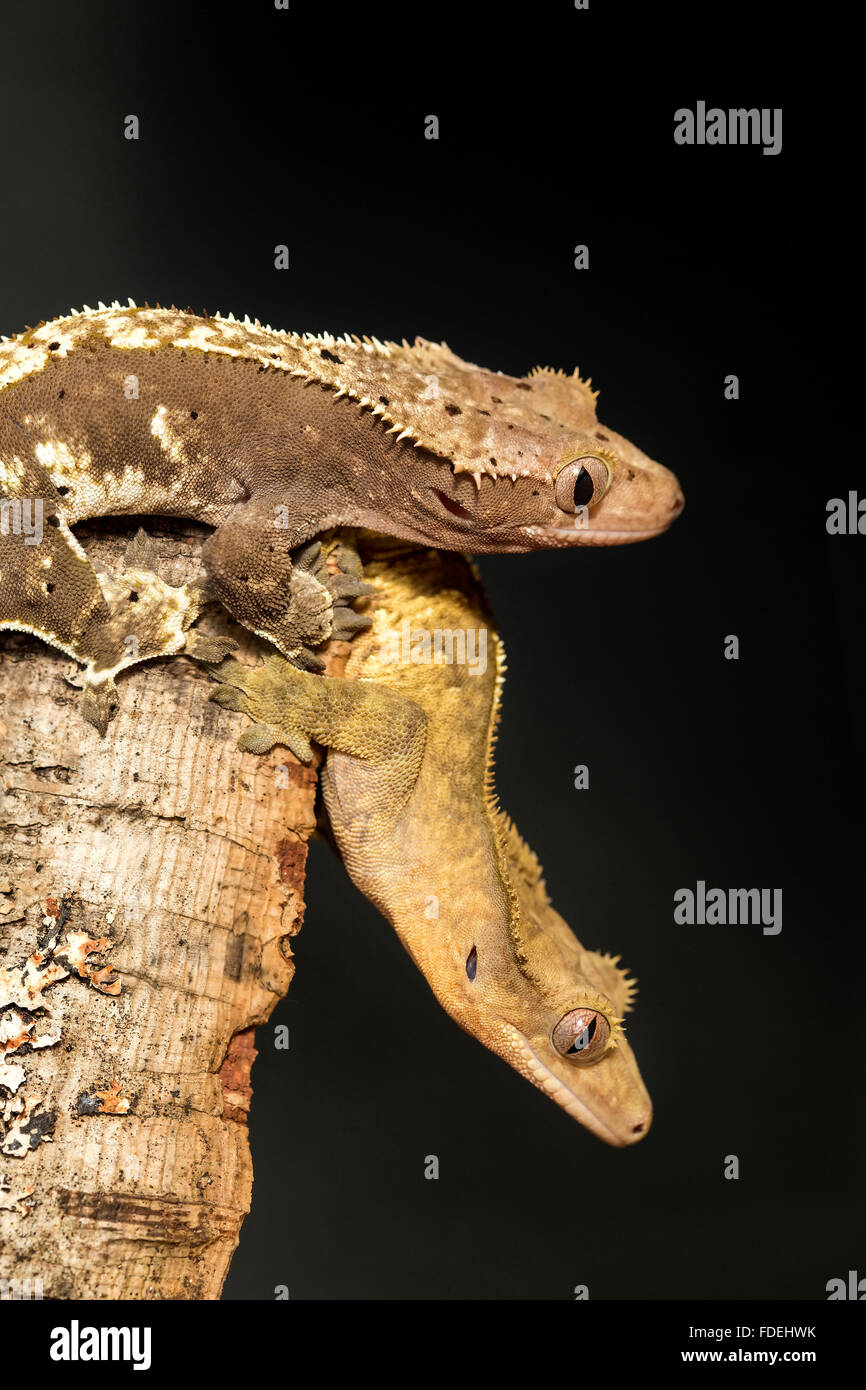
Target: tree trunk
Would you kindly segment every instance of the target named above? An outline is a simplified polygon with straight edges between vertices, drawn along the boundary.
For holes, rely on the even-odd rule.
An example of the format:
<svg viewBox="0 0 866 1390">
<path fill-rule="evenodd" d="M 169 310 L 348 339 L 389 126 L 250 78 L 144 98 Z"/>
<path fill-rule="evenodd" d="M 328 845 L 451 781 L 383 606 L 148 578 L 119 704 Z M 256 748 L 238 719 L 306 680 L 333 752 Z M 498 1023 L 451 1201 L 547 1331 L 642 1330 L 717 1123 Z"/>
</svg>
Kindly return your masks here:
<svg viewBox="0 0 866 1390">
<path fill-rule="evenodd" d="M 291 939 L 301 926 L 307 841 L 314 828 L 315 768 L 303 768 L 282 748 L 263 758 L 237 752 L 234 740 L 249 721 L 207 702 L 212 683 L 202 669 L 184 657 L 140 665 L 119 679 L 121 707 L 104 740 L 81 719 L 69 678 L 80 679 L 78 668 L 63 655 L 28 636 L 3 632 L 0 636 L 0 738 L 6 779 L 0 815 L 0 1275 L 7 1293 L 40 1288 L 45 1298 L 216 1299 L 220 1292 L 250 1199 L 252 1175 L 247 1126 L 255 1026 L 265 1021 L 293 977 Z M 202 528 L 158 523 L 149 528 L 159 543 L 161 576 L 176 585 L 197 574 Z M 119 569 L 130 531 L 114 527 L 81 534 L 90 556 Z M 201 626 L 236 638 L 241 659 L 254 660 L 262 644 L 212 609 Z"/>
</svg>

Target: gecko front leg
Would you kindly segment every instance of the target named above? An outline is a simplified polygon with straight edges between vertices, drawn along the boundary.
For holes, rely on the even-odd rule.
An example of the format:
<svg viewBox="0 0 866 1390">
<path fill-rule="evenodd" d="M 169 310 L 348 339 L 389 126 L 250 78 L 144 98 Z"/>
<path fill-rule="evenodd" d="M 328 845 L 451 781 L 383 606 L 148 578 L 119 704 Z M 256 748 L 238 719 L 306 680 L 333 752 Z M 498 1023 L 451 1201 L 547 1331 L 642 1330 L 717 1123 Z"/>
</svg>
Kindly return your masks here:
<svg viewBox="0 0 866 1390">
<path fill-rule="evenodd" d="M 417 783 L 426 744 L 427 718 L 420 706 L 410 698 L 378 683 L 311 675 L 276 655 L 267 657 L 259 668 L 251 669 L 229 658 L 212 672 L 221 685 L 210 697 L 225 708 L 245 712 L 255 722 L 241 734 L 237 747 L 261 755 L 278 743 L 290 749 L 300 761 L 308 763 L 312 755 L 311 740 L 339 753 L 352 755 L 363 763 L 366 813 L 397 816 Z"/>
<path fill-rule="evenodd" d="M 157 546 L 141 529 L 125 551 L 123 572 L 117 576 L 103 566 L 95 567 L 104 607 L 87 638 L 97 657 L 89 663 L 81 701 L 82 715 L 104 735 L 119 705 L 115 677 L 123 669 L 157 655 L 183 654 L 206 663 L 218 663 L 238 645 L 230 639 L 213 637 L 190 629 L 207 603 L 220 598 L 239 620 L 252 627 L 251 612 L 265 625 L 253 629 L 274 642 L 297 667 L 320 672 L 325 664 L 312 648 L 332 638 L 347 639 L 370 625 L 370 617 L 356 613 L 351 605 L 356 597 L 372 591 L 361 580 L 361 565 L 354 551 L 345 543 L 333 548 L 333 569 L 329 569 L 321 544 L 313 541 L 278 560 L 271 587 L 257 583 L 238 598 L 237 586 L 247 584 L 250 577 L 222 569 L 202 580 L 178 588 L 168 584 L 156 574 Z"/>
<path fill-rule="evenodd" d="M 354 599 L 370 592 L 353 565 L 346 566 L 346 572 L 330 573 L 318 540 L 300 544 L 302 533 L 278 525 L 279 504 L 267 497 L 246 501 L 209 537 L 202 550 L 210 590 L 239 623 L 273 643 L 292 664 L 307 671 L 323 671 L 324 663 L 314 650 L 332 638 L 347 639 L 370 624 L 369 617 L 355 613 L 351 606 Z"/>
</svg>

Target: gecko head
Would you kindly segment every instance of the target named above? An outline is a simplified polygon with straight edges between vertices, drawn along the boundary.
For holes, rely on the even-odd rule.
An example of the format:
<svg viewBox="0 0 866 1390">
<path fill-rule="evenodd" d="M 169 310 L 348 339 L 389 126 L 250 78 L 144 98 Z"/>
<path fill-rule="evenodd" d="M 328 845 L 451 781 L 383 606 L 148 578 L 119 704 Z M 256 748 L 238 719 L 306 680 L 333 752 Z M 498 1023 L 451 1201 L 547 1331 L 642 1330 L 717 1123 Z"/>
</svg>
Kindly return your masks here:
<svg viewBox="0 0 866 1390">
<path fill-rule="evenodd" d="M 623 544 L 657 536 L 666 530 L 684 509 L 684 499 L 675 475 L 611 430 L 604 430 L 605 445 L 592 438 L 574 437 L 540 453 L 535 468 L 526 474 L 490 473 L 470 474 L 428 465 L 430 476 L 427 489 L 414 489 L 414 498 L 422 502 L 434 523 L 437 545 L 448 544 L 476 553 L 499 551 L 516 552 L 575 546 Z"/>
<path fill-rule="evenodd" d="M 419 407 L 418 440 L 406 448 L 413 457 L 406 467 L 412 485 L 405 498 L 403 519 L 415 539 L 477 553 L 625 543 L 655 536 L 666 530 L 684 509 L 684 498 L 675 474 L 596 419 L 596 394 L 587 381 L 545 368 L 518 379 L 472 367 L 450 354 L 437 358 L 439 393 Z"/>
<path fill-rule="evenodd" d="M 632 1050 L 624 1035 L 621 1011 L 628 983 L 615 962 L 597 952 L 583 951 L 574 938 L 574 959 L 567 964 L 564 957 L 554 974 L 532 969 L 527 961 L 504 961 L 492 941 L 485 946 L 483 929 L 472 943 L 463 966 L 467 984 L 460 992 L 459 1022 L 591 1132 L 613 1146 L 629 1146 L 644 1137 L 651 1126 L 652 1107 Z M 449 1004 L 450 1011 L 458 1018 L 458 1009 Z"/>
<path fill-rule="evenodd" d="M 449 934 L 447 947 L 432 970 L 428 961 L 424 972 L 447 1011 L 467 1030 L 539 1088 L 591 1132 L 613 1146 L 628 1146 L 643 1138 L 650 1128 L 653 1108 L 623 1028 L 623 1015 L 629 1010 L 636 987 L 613 957 L 585 949 L 549 903 L 537 861 L 505 818 L 499 818 L 504 894 L 501 911 L 490 918 L 490 894 L 478 898 L 478 916 L 461 912 L 463 926 Z"/>
</svg>

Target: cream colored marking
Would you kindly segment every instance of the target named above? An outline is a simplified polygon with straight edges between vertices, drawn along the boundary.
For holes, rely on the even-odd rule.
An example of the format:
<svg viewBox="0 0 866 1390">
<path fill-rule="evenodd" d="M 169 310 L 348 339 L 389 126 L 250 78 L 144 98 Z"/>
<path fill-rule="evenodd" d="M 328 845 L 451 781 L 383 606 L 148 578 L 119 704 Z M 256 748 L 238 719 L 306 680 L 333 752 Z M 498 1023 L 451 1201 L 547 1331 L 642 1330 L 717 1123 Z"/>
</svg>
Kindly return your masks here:
<svg viewBox="0 0 866 1390">
<path fill-rule="evenodd" d="M 161 404 L 155 411 L 151 421 L 150 432 L 157 441 L 164 454 L 176 465 L 180 466 L 188 464 L 185 442 L 182 436 L 172 423 L 167 408 Z M 185 419 L 185 415 L 178 410 L 173 413 Z"/>
<path fill-rule="evenodd" d="M 0 391 L 30 375 L 43 369 L 49 359 L 53 356 L 66 357 L 89 331 L 87 320 L 67 318 L 56 320 L 41 326 L 30 335 L 30 342 L 22 342 L 21 337 L 15 338 L 0 346 Z M 49 351 L 48 344 L 58 344 L 54 351 Z"/>
<path fill-rule="evenodd" d="M 49 474 L 55 486 L 74 484 L 73 494 L 63 502 L 63 515 L 72 523 L 85 517 L 105 514 L 106 505 L 125 511 L 133 511 L 144 503 L 146 496 L 146 477 L 144 469 L 127 464 L 119 475 L 108 470 L 102 477 L 95 473 L 91 454 L 82 447 L 76 454 L 64 440 L 47 440 L 37 444 L 35 449 L 36 457 Z"/>
<path fill-rule="evenodd" d="M 156 348 L 163 345 L 163 340 L 157 333 L 150 331 L 146 325 L 137 324 L 131 325 L 125 324 L 118 327 L 108 340 L 111 347 L 126 349 L 142 349 L 152 347 Z"/>
<path fill-rule="evenodd" d="M 458 428 L 445 419 L 432 425 L 418 418 L 418 383 L 441 371 L 473 369 L 456 358 L 445 343 L 434 344 L 419 337 L 412 346 L 405 339 L 402 344 L 346 334 L 291 334 L 262 325 L 259 321 L 217 315 L 206 321 L 173 309 L 136 309 L 130 300 L 130 308 L 89 309 L 40 325 L 36 330 L 0 344 L 0 390 L 43 369 L 51 355 L 67 356 L 87 337 L 100 333 L 114 349 L 176 347 L 183 351 L 196 350 L 246 360 L 319 383 L 375 410 L 383 379 L 383 362 L 389 358 L 389 396 L 399 405 L 383 419 L 392 420 L 400 437 L 451 459 L 454 473 L 470 472 L 478 483 L 482 475 L 499 476 L 499 466 L 490 462 L 491 450 L 476 442 L 468 453 Z M 322 349 L 336 347 L 351 358 L 346 370 L 356 385 L 350 388 L 339 376 L 340 364 L 322 357 Z M 523 436 L 524 459 L 518 475 L 529 476 L 541 463 L 531 437 Z M 574 381 L 587 389 L 590 410 L 594 415 L 593 391 L 575 374 Z M 467 404 L 484 405 L 470 393 Z M 417 423 L 406 424 L 405 414 Z"/>
<path fill-rule="evenodd" d="M 59 515 L 59 534 L 63 536 L 69 546 L 78 558 L 82 559 L 89 565 L 89 561 L 86 553 L 83 547 L 68 525 L 67 521 L 63 515 Z"/>
<path fill-rule="evenodd" d="M 92 468 L 92 455 L 84 448 L 76 456 L 65 441 L 54 439 L 47 439 L 36 444 L 35 453 L 38 461 L 51 476 L 56 486 L 58 477 L 61 481 L 61 485 L 73 479 L 77 480 L 81 473 Z"/>
<path fill-rule="evenodd" d="M 175 588 L 167 584 L 151 571 L 132 568 L 117 576 L 104 572 L 97 573 L 96 577 L 104 597 L 114 609 L 126 602 L 131 588 L 138 593 L 142 611 L 147 611 L 150 618 L 158 612 L 162 622 L 157 630 L 158 643 L 155 652 L 149 649 L 139 654 L 127 654 L 112 667 L 96 671 L 92 659 L 84 663 L 86 680 L 95 686 L 113 678 L 122 671 L 155 655 L 168 656 L 184 650 L 187 638 L 187 629 L 198 613 L 199 605 L 184 588 Z"/>
<path fill-rule="evenodd" d="M 245 356 L 242 337 L 236 329 L 228 333 L 221 325 L 198 324 L 184 335 L 173 340 L 174 346 L 199 348 L 203 351 L 218 351 L 224 354 L 235 356 Z M 241 346 L 235 347 L 229 345 L 232 340 L 241 342 Z"/>
<path fill-rule="evenodd" d="M 24 475 L 24 466 L 20 458 L 16 454 L 10 463 L 5 464 L 0 459 L 0 484 L 10 489 L 21 483 Z"/>
</svg>

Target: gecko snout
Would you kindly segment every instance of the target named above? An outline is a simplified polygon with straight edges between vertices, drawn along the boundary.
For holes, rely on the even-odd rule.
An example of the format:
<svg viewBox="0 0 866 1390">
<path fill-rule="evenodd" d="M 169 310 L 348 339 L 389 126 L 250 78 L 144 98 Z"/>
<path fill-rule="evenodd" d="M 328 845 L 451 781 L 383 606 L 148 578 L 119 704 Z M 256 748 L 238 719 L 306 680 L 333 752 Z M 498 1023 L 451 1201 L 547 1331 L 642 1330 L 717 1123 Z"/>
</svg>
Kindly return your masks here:
<svg viewBox="0 0 866 1390">
<path fill-rule="evenodd" d="M 623 1147 L 638 1142 L 644 1137 L 651 1127 L 652 1121 L 652 1110 L 651 1103 L 647 1100 L 645 1112 L 641 1112 L 636 1115 L 623 1138 Z"/>
</svg>

